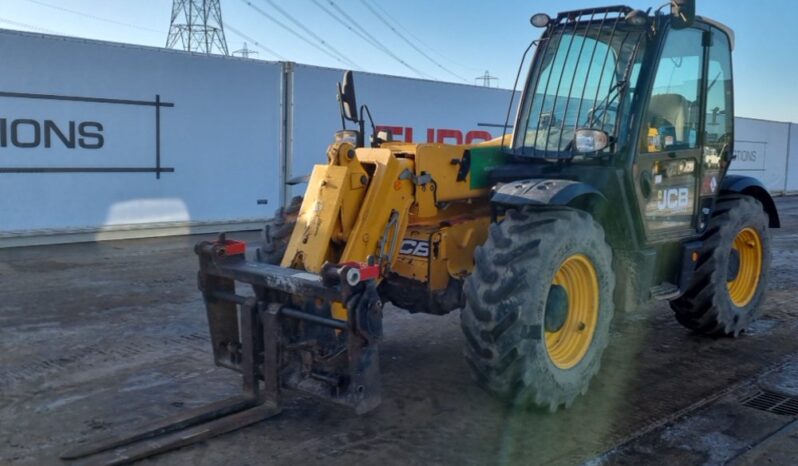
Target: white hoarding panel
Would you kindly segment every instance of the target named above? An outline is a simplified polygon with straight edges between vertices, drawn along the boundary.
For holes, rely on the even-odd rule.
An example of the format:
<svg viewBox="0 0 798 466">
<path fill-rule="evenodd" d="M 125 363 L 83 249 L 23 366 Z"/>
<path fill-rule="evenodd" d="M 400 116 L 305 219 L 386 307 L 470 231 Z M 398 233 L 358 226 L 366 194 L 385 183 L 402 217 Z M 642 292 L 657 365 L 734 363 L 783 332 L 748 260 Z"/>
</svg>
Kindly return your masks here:
<svg viewBox="0 0 798 466">
<path fill-rule="evenodd" d="M 785 172 L 788 141 L 789 124 L 769 121 L 737 117 L 735 121 L 735 135 L 734 158 L 731 163 L 729 173 L 754 177 L 762 181 L 768 190 L 772 192 L 783 192 L 785 184 Z"/>
<path fill-rule="evenodd" d="M 344 70 L 213 56 L 0 30 L 0 144 L 0 248 L 23 238 L 77 234 L 95 235 L 84 239 L 108 238 L 114 232 L 148 229 L 162 231 L 127 235 L 175 234 L 259 225 L 282 201 L 285 180 L 310 173 L 314 164 L 326 163 L 326 148 L 341 125 L 335 87 Z M 415 142 L 471 143 L 502 136 L 511 91 L 356 72 L 354 78 L 358 105 L 368 105 L 377 127 L 390 129 L 396 140 Z M 771 192 L 798 191 L 798 143 L 789 145 L 790 130 L 798 138 L 798 127 L 789 124 L 737 117 L 735 155 L 730 172 L 759 178 Z M 256 205 L 257 199 L 268 199 L 269 206 Z M 787 151 L 794 153 L 788 165 Z"/>
<path fill-rule="evenodd" d="M 93 231 L 149 225 L 189 225 L 247 221 L 265 217 L 279 202 L 281 64 L 235 59 L 5 31 L 0 31 L 0 60 L 4 66 L 0 78 L 0 239 L 42 230 L 49 232 Z M 257 199 L 269 199 L 269 210 L 256 204 Z"/>
<path fill-rule="evenodd" d="M 358 105 L 368 105 L 377 126 L 390 128 L 395 140 L 420 142 L 470 143 L 501 136 L 511 94 L 509 90 L 462 85 L 355 72 L 354 77 Z M 295 65 L 293 77 L 293 154 L 289 177 L 310 174 L 313 165 L 326 163 L 326 148 L 332 141 L 334 133 L 342 128 L 336 93 L 336 83 L 342 79 L 343 70 Z M 294 191 L 301 191 L 302 185 Z"/>
<path fill-rule="evenodd" d="M 736 141 L 734 147 L 734 156 L 732 168 L 737 171 L 754 171 L 765 172 L 765 163 L 767 156 L 767 151 L 768 143 L 763 141 L 753 142 L 755 141 Z"/>
<path fill-rule="evenodd" d="M 798 124 L 790 124 L 789 149 L 787 171 L 787 184 L 786 189 L 787 193 L 794 193 L 798 192 Z"/>
</svg>

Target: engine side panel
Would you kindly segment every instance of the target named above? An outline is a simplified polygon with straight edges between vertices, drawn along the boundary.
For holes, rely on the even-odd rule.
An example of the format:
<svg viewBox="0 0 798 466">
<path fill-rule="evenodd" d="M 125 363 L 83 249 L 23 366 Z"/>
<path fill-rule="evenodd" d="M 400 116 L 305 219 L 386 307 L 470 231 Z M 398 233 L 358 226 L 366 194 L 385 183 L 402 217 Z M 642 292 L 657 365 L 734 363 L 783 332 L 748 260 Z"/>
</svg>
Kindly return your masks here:
<svg viewBox="0 0 798 466">
<path fill-rule="evenodd" d="M 474 268 L 474 249 L 486 241 L 491 218 L 487 201 L 478 203 L 466 203 L 441 210 L 436 223 L 412 224 L 412 219 L 402 242 L 392 275 L 386 278 L 384 285 L 381 289 L 393 303 L 414 312 L 445 313 L 462 306 L 462 296 L 460 290 L 463 281 Z"/>
</svg>

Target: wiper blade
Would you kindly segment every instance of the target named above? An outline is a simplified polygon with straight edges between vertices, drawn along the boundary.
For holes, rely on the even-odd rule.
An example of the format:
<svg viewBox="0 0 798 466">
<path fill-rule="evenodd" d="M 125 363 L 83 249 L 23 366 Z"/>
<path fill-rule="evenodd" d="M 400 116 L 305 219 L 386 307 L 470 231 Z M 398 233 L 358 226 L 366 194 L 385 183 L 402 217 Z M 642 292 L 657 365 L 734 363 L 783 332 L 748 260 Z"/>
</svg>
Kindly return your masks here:
<svg viewBox="0 0 798 466">
<path fill-rule="evenodd" d="M 599 105 L 595 106 L 589 113 L 588 111 L 589 119 L 586 126 L 593 128 L 598 110 L 608 108 L 617 98 L 628 84 L 628 80 L 624 79 L 617 82 L 609 90 L 606 96 Z M 607 112 L 605 110 L 602 114 Z"/>
<path fill-rule="evenodd" d="M 606 100 L 608 106 L 618 97 L 628 84 L 628 79 L 631 72 L 634 60 L 630 58 L 626 65 L 623 75 L 616 83 L 615 85 L 610 88 L 604 101 L 602 101 L 602 106 Z M 589 113 L 590 119 L 587 126 L 591 127 L 595 122 L 595 110 L 602 107 L 594 107 L 594 111 Z M 640 47 L 641 43 L 639 40 L 634 46 L 630 57 L 635 57 Z M 611 101 L 608 101 L 611 96 L 613 97 Z"/>
</svg>

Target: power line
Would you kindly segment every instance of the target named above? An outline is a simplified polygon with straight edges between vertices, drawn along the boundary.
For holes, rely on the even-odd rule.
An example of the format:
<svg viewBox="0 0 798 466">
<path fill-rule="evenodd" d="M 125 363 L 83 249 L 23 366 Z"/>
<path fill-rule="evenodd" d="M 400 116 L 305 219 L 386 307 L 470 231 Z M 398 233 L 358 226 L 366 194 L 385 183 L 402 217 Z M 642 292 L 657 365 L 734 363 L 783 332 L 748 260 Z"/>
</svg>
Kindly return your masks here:
<svg viewBox="0 0 798 466">
<path fill-rule="evenodd" d="M 410 30 L 404 26 L 387 12 L 378 2 L 374 2 L 373 4 L 384 16 L 388 18 L 408 35 L 412 38 L 419 44 L 448 62 L 467 70 L 477 72 L 481 70 L 472 66 L 465 65 L 449 58 L 447 54 L 442 53 L 424 42 Z"/>
<path fill-rule="evenodd" d="M 164 31 L 122 22 L 85 13 L 69 9 L 43 2 L 39 0 L 26 0 L 29 2 L 50 8 L 74 14 L 96 20 L 129 27 L 137 29 L 160 34 L 164 34 Z M 275 51 L 261 44 L 256 40 L 235 28 L 225 21 L 224 28 L 229 30 L 236 35 L 251 43 L 258 48 L 275 57 L 279 60 L 287 60 L 286 58 Z M 0 18 L 0 22 L 2 22 L 49 34 L 64 34 L 62 33 L 26 24 Z M 258 52 L 249 51 L 250 54 Z"/>
<path fill-rule="evenodd" d="M 238 36 L 250 42 L 257 47 L 265 51 L 279 60 L 287 61 L 287 58 L 281 55 L 275 51 L 261 44 L 256 40 L 235 28 L 228 23 L 230 22 L 224 21 L 224 28 L 229 31 Z"/>
<path fill-rule="evenodd" d="M 420 75 L 431 79 L 435 78 L 426 73 L 425 73 L 410 65 L 396 55 L 386 46 L 364 28 L 361 32 L 371 40 L 375 44 L 385 52 L 413 71 Z M 332 0 L 327 0 L 329 4 L 350 22 L 349 24 L 360 24 L 356 20 L 349 15 L 345 10 L 341 8 Z"/>
<path fill-rule="evenodd" d="M 426 58 L 442 70 L 447 73 L 465 82 L 469 82 L 469 80 L 457 74 L 445 67 L 422 50 L 401 33 L 381 15 L 365 0 L 360 0 L 363 5 L 380 21 L 390 29 L 406 43 L 420 54 Z"/>
<path fill-rule="evenodd" d="M 366 31 L 354 28 L 350 25 L 359 23 L 339 7 L 332 0 L 326 0 L 330 5 L 342 15 L 340 17 L 334 12 L 322 5 L 319 0 L 312 0 L 315 5 L 321 9 L 338 23 L 342 25 L 363 39 L 371 45 L 397 61 L 418 75 L 430 79 L 434 79 L 433 77 L 408 64 L 408 63 L 399 57 L 379 41 Z"/>
<path fill-rule="evenodd" d="M 280 60 L 286 60 L 288 59 L 277 52 L 261 44 L 256 40 L 235 28 L 226 21 L 224 23 L 224 28 L 229 30 L 234 34 L 250 42 L 257 47 Z M 58 35 L 66 35 L 65 33 L 35 26 L 3 18 L 0 18 L 0 23 L 5 23 L 42 33 Z M 152 31 L 162 33 L 162 31 L 157 31 L 153 29 Z"/>
<path fill-rule="evenodd" d="M 162 31 L 146 27 L 136 25 L 111 19 L 100 17 L 90 14 L 62 7 L 37 0 L 26 0 L 29 2 L 45 7 L 73 14 L 95 20 L 117 25 L 124 26 L 144 31 L 156 33 L 160 34 L 164 34 L 164 31 Z"/>
<path fill-rule="evenodd" d="M 265 0 L 276 10 L 279 12 L 295 25 L 315 39 L 323 46 L 355 68 L 362 69 L 361 67 L 335 48 L 312 30 L 296 19 L 272 0 Z"/>
<path fill-rule="evenodd" d="M 27 29 L 38 32 L 47 34 L 60 35 L 66 35 L 66 34 L 48 29 L 35 26 L 3 18 L 0 18 L 0 22 Z"/>
<path fill-rule="evenodd" d="M 327 50 L 321 47 L 293 29 L 288 26 L 277 18 L 258 7 L 248 0 L 241 0 L 247 5 L 261 15 L 270 20 L 285 30 L 304 42 L 318 50 L 337 61 L 342 63 L 346 63 L 344 61 Z"/>
</svg>

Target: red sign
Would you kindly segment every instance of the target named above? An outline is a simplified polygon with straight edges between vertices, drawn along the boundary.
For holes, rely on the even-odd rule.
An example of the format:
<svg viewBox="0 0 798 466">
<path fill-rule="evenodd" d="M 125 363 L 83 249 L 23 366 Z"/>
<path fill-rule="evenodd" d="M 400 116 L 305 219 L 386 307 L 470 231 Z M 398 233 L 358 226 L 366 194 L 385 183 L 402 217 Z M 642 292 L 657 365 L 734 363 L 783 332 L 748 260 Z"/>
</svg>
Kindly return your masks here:
<svg viewBox="0 0 798 466">
<path fill-rule="evenodd" d="M 429 128 L 426 132 L 426 143 L 456 144 L 474 144 L 481 141 L 488 141 L 494 138 L 488 131 L 482 130 L 473 130 L 469 131 L 464 134 L 461 130 L 453 129 L 441 129 Z M 378 125 L 376 131 L 386 130 L 390 132 L 395 142 L 403 140 L 408 143 L 414 142 L 414 129 L 409 127 Z"/>
</svg>

